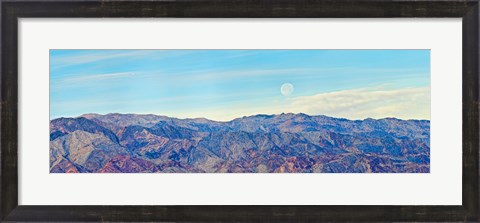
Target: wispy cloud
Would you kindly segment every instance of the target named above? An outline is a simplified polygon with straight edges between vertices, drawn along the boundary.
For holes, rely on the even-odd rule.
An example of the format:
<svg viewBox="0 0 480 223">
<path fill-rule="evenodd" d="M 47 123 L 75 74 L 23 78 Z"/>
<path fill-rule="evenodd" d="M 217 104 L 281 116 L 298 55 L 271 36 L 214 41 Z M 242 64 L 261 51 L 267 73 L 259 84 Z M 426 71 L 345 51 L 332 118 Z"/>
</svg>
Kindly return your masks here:
<svg viewBox="0 0 480 223">
<path fill-rule="evenodd" d="M 114 73 L 94 74 L 87 74 L 68 76 L 60 78 L 52 78 L 50 83 L 51 87 L 51 90 L 69 89 L 83 87 L 90 85 L 92 83 L 109 83 L 113 80 L 117 79 L 121 79 L 137 77 L 139 73 L 131 72 L 118 72 Z"/>
<path fill-rule="evenodd" d="M 342 69 L 344 68 L 325 68 L 321 69 L 301 68 L 287 68 L 285 69 L 254 69 L 246 70 L 224 71 L 213 70 L 209 71 L 198 71 L 192 72 L 187 75 L 183 77 L 178 77 L 179 80 L 183 79 L 193 81 L 207 81 L 230 80 L 240 78 L 259 77 L 266 76 L 279 77 L 273 75 L 295 75 L 311 73 L 314 74 L 320 72 L 330 72 Z"/>
<path fill-rule="evenodd" d="M 66 78 L 62 81 L 69 82 L 73 82 L 92 81 L 97 81 L 111 79 L 129 77 L 130 77 L 136 74 L 133 72 L 120 72 L 116 73 L 113 73 L 99 74 L 76 76 L 68 78 Z"/>
<path fill-rule="evenodd" d="M 265 77 L 278 79 L 279 75 L 288 76 L 289 78 L 300 79 L 308 79 L 321 77 L 324 78 L 336 78 L 340 75 L 365 74 L 372 74 L 370 73 L 380 74 L 389 73 L 390 75 L 394 75 L 399 78 L 419 77 L 419 73 L 429 72 L 423 70 L 414 68 L 398 69 L 376 68 L 339 67 L 313 68 L 303 68 L 300 67 L 296 68 L 270 69 L 255 69 L 233 70 L 203 70 L 183 73 L 175 76 L 177 81 L 220 81 L 225 80 L 246 79 L 252 77 L 256 78 Z"/>
<path fill-rule="evenodd" d="M 291 100 L 292 112 L 303 112 L 311 114 L 320 114 L 338 117 L 343 117 L 353 119 L 395 117 L 405 119 L 430 119 L 430 87 L 420 87 L 418 88 L 408 88 L 389 90 L 378 88 L 365 88 L 332 92 L 294 98 Z"/>
<path fill-rule="evenodd" d="M 301 113 L 305 113 L 311 115 L 323 115 L 354 120 L 360 120 L 368 118 L 379 118 L 394 117 L 402 119 L 430 119 L 430 87 L 425 87 L 396 89 L 392 90 L 384 89 L 384 85 L 379 87 L 354 89 L 317 94 L 309 96 L 303 96 L 290 98 L 286 100 L 277 100 L 273 99 L 264 106 L 260 105 L 252 106 L 256 103 L 251 103 L 246 100 L 243 104 L 228 108 L 222 107 L 201 111 L 203 110 L 188 111 L 164 114 L 182 118 L 186 118 L 203 117 L 219 121 L 228 121 L 239 117 L 260 114 Z"/>
<path fill-rule="evenodd" d="M 268 103 L 258 103 L 254 97 L 249 100 L 245 100 L 235 105 L 220 105 L 206 108 L 188 109 L 182 111 L 166 109 L 161 107 L 169 104 L 164 103 L 181 103 L 185 98 L 180 97 L 160 98 L 153 100 L 144 100 L 132 102 L 126 102 L 111 100 L 107 98 L 95 100 L 63 102 L 55 104 L 55 106 L 68 107 L 77 107 L 81 105 L 82 109 L 77 109 L 76 115 L 90 112 L 105 113 L 113 112 L 109 111 L 96 110 L 96 108 L 105 107 L 117 107 L 121 109 L 114 112 L 133 113 L 149 113 L 170 116 L 180 118 L 197 118 L 201 117 L 219 121 L 228 121 L 239 117 L 260 114 L 303 113 L 311 115 L 325 115 L 333 117 L 344 118 L 355 120 L 370 118 L 379 118 L 394 117 L 402 119 L 430 119 L 430 88 L 426 87 L 391 89 L 385 89 L 385 85 L 371 88 L 363 88 L 323 93 L 307 96 L 294 97 L 286 99 L 270 98 Z M 149 108 L 147 111 L 143 110 L 136 110 L 143 104 L 156 104 L 160 105 L 160 109 Z M 191 96 L 188 101 L 192 99 L 199 100 L 210 100 L 213 98 L 207 98 L 200 96 Z M 221 96 L 217 99 L 230 96 L 226 95 Z M 85 108 L 85 112 L 79 112 Z"/>
<path fill-rule="evenodd" d="M 106 60 L 127 57 L 145 56 L 156 51 L 142 50 L 130 50 L 126 51 L 120 50 L 108 50 L 100 51 L 92 53 L 85 53 L 89 51 L 82 51 L 82 54 L 60 55 L 56 55 L 51 57 L 51 63 L 53 69 L 75 65 L 88 64 L 86 63 L 98 62 Z"/>
</svg>

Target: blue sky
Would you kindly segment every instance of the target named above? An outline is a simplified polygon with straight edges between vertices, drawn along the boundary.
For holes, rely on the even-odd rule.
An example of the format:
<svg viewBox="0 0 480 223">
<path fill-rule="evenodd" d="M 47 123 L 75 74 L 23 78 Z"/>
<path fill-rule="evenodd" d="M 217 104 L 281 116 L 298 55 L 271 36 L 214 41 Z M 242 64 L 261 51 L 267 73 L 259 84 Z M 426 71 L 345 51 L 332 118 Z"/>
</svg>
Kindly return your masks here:
<svg viewBox="0 0 480 223">
<path fill-rule="evenodd" d="M 129 113 L 165 115 L 182 118 L 191 118 L 202 117 L 223 121 L 248 115 L 260 114 L 297 113 L 301 112 L 313 115 L 321 114 L 352 119 L 395 117 L 405 119 L 430 119 L 430 50 L 425 50 L 50 50 L 50 118 L 73 117 L 88 113 Z M 292 84 L 294 88 L 290 95 L 281 94 L 281 86 L 286 83 Z"/>
</svg>

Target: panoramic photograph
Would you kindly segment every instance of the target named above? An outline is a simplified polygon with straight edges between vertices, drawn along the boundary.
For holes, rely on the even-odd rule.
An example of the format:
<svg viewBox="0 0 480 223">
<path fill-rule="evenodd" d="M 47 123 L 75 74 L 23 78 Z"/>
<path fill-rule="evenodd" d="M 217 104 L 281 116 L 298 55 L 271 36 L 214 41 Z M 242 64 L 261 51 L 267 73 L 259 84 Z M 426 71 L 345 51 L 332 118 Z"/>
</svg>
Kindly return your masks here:
<svg viewBox="0 0 480 223">
<path fill-rule="evenodd" d="M 430 173 L 430 50 L 260 50 L 50 50 L 50 173 L 327 173 Z"/>
</svg>

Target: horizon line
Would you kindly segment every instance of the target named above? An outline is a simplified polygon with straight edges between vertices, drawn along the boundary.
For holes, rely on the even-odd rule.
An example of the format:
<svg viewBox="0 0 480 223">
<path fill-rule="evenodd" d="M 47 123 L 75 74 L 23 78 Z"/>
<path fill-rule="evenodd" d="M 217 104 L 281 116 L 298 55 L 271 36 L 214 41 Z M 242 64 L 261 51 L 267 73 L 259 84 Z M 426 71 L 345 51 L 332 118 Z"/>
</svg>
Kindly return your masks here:
<svg viewBox="0 0 480 223">
<path fill-rule="evenodd" d="M 190 117 L 182 118 L 165 115 L 150 113 L 127 113 L 111 112 L 109 113 L 103 113 L 105 114 L 97 113 L 87 113 L 83 114 L 73 117 L 74 116 L 69 117 L 63 116 L 52 118 L 50 116 L 50 121 L 62 118 L 80 118 L 89 115 L 107 116 L 108 115 L 131 115 L 146 116 L 150 115 L 153 116 L 171 118 L 181 120 L 188 120 L 203 119 L 214 122 L 218 122 L 225 123 L 233 121 L 239 119 L 258 116 L 262 115 L 267 116 L 293 115 L 304 115 L 312 117 L 317 117 L 321 116 L 326 117 L 337 119 L 343 119 L 351 121 L 363 121 L 371 119 L 371 120 L 394 119 L 406 121 L 430 121 L 430 119 L 419 119 L 413 118 L 407 119 L 403 119 L 395 117 L 372 118 L 370 117 L 362 119 L 352 119 L 341 117 L 337 117 L 325 115 L 312 115 L 301 112 L 299 113 L 294 113 L 290 112 L 284 113 L 285 112 L 274 114 L 270 114 L 260 113 L 252 115 L 245 115 L 241 116 L 228 120 L 216 120 L 204 117 Z"/>
</svg>

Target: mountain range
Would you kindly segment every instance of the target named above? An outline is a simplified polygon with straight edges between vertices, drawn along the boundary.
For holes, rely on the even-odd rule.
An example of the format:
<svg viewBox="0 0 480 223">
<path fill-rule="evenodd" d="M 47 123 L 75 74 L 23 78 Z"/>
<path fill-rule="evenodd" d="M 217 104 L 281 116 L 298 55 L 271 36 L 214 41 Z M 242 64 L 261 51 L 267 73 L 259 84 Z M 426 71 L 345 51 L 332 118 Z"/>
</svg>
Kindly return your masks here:
<svg viewBox="0 0 480 223">
<path fill-rule="evenodd" d="M 58 118 L 50 121 L 50 173 L 57 173 L 255 173 L 428 173 L 430 169 L 430 120 L 402 120 L 394 118 L 353 120 L 323 116 L 312 116 L 304 114 L 255 115 L 238 118 L 227 122 L 214 121 L 202 118 L 190 119 L 183 119 L 154 115 L 124 114 L 113 113 L 104 115 L 88 114 L 73 118 Z"/>
</svg>

